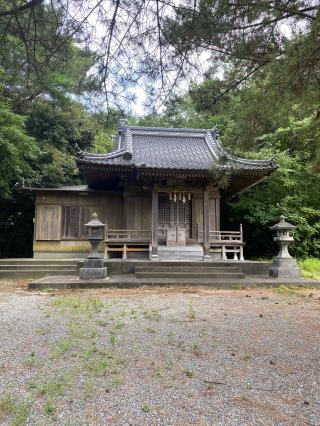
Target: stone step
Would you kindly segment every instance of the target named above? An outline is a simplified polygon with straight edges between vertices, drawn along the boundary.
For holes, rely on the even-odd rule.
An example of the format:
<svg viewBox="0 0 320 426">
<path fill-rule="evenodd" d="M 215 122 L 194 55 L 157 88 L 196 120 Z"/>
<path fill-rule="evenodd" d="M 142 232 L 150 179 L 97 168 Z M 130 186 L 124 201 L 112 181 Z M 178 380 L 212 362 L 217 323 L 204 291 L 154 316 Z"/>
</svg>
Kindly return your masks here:
<svg viewBox="0 0 320 426">
<path fill-rule="evenodd" d="M 169 269 L 168 271 L 158 272 L 136 272 L 135 274 L 136 278 L 140 279 L 155 278 L 175 278 L 180 279 L 184 278 L 191 279 L 239 279 L 245 278 L 245 274 L 241 273 L 225 272 L 221 273 L 215 272 L 184 272 L 186 273 L 178 272 L 171 272 Z"/>
<path fill-rule="evenodd" d="M 191 245 L 189 246 L 158 246 L 158 256 L 160 261 L 184 261 L 182 260 L 191 261 L 203 261 L 203 247 L 195 245 Z"/>
<path fill-rule="evenodd" d="M 171 262 L 178 261 L 188 261 L 188 260 L 197 262 L 201 262 L 203 261 L 203 257 L 190 256 L 189 258 L 185 257 L 186 256 L 181 257 L 175 256 L 177 257 L 170 257 L 160 258 L 160 260 Z"/>
<path fill-rule="evenodd" d="M 0 271 L 5 270 L 22 270 L 20 269 L 27 270 L 31 270 L 52 269 L 56 269 L 58 272 L 61 268 L 65 269 L 68 269 L 76 271 L 77 270 L 77 266 L 75 263 L 71 264 L 47 264 L 49 263 L 43 264 L 27 264 L 21 263 L 23 264 L 0 264 Z"/>
<path fill-rule="evenodd" d="M 19 278 L 23 279 L 24 278 L 39 278 L 47 276 L 55 276 L 58 274 L 72 276 L 76 275 L 76 269 L 66 269 L 62 268 L 56 269 L 41 268 L 37 269 L 24 269 L 16 268 L 14 269 L 10 269 L 0 270 L 0 279 L 6 278 L 10 279 Z"/>
<path fill-rule="evenodd" d="M 207 266 L 204 262 L 201 266 L 174 266 L 176 265 L 168 266 L 140 266 L 136 266 L 135 271 L 136 273 L 145 272 L 161 272 L 165 273 L 168 272 L 191 273 L 211 272 L 216 273 L 241 273 L 241 268 L 236 266 L 228 267 Z"/>
<path fill-rule="evenodd" d="M 158 259 L 161 261 L 170 261 L 174 260 L 181 261 L 203 261 L 203 255 L 199 255 L 198 253 L 194 253 L 190 252 L 186 254 L 185 253 L 181 254 L 182 253 L 176 253 L 163 254 L 159 255 Z"/>
<path fill-rule="evenodd" d="M 190 245 L 180 246 L 174 245 L 170 246 L 164 245 L 159 245 L 158 247 L 158 251 L 159 253 L 163 251 L 177 251 L 181 252 L 196 251 L 204 253 L 203 252 L 203 247 L 199 245 Z"/>
<path fill-rule="evenodd" d="M 164 268 L 169 267 L 189 267 L 187 268 L 194 267 L 204 267 L 208 268 L 208 267 L 212 268 L 219 267 L 228 268 L 239 267 L 239 269 L 244 262 L 235 261 L 231 260 L 227 261 L 218 261 L 210 262 L 212 261 L 205 262 L 201 261 L 201 262 L 189 260 L 183 261 L 184 260 L 172 261 L 169 260 L 163 261 L 158 260 L 150 262 L 148 261 L 140 262 L 138 266 L 142 266 L 145 268 L 164 267 Z M 105 266 L 107 266 L 109 262 L 105 262 Z"/>
<path fill-rule="evenodd" d="M 280 285 L 281 281 L 275 284 L 277 280 L 262 276 L 242 279 L 241 280 L 228 277 L 224 277 L 220 279 L 204 278 L 199 278 L 195 279 L 191 278 L 157 278 L 139 279 L 133 274 L 127 274 L 123 275 L 116 275 L 111 277 L 106 280 L 81 280 L 77 277 L 65 277 L 61 276 L 51 277 L 46 277 L 30 282 L 28 286 L 29 289 L 35 289 L 39 290 L 48 289 L 86 288 L 110 288 L 114 287 L 123 288 L 134 288 L 142 286 L 162 286 L 166 287 L 171 286 L 208 286 L 214 288 L 238 288 L 238 287 L 266 285 L 271 286 Z"/>
<path fill-rule="evenodd" d="M 174 250 L 166 250 L 168 249 L 160 251 L 158 253 L 159 256 L 168 256 L 172 255 L 187 256 L 193 255 L 198 256 L 203 256 L 203 251 L 193 250 L 184 251 Z"/>
<path fill-rule="evenodd" d="M 0 267 L 3 265 L 68 265 L 72 266 L 76 265 L 79 260 L 80 259 L 43 259 L 25 258 L 21 258 L 11 259 L 3 258 L 5 259 L 0 259 Z"/>
</svg>

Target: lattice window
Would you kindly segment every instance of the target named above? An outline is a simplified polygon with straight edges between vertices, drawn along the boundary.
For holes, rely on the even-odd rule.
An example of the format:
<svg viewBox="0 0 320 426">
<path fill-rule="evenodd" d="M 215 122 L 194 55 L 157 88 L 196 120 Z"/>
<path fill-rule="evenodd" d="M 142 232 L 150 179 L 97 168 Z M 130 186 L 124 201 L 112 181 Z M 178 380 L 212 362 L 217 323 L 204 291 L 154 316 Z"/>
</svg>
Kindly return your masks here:
<svg viewBox="0 0 320 426">
<path fill-rule="evenodd" d="M 170 203 L 168 198 L 160 197 L 159 200 L 159 223 L 169 223 L 170 221 Z"/>
<path fill-rule="evenodd" d="M 191 201 L 186 201 L 184 204 L 183 202 L 179 200 L 177 203 L 178 211 L 178 223 L 188 224 L 190 223 L 191 213 Z"/>
<path fill-rule="evenodd" d="M 184 204 L 182 200 L 174 201 L 164 197 L 159 197 L 159 223 L 164 224 L 170 224 L 168 223 L 177 224 L 190 224 L 191 218 L 191 201 L 187 200 Z"/>
</svg>

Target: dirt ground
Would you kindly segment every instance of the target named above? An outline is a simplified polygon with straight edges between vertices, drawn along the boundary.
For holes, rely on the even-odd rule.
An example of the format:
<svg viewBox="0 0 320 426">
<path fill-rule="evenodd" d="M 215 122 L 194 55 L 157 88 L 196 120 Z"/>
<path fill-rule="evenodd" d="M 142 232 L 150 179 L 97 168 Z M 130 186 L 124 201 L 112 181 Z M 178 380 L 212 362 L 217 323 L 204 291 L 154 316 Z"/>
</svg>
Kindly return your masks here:
<svg viewBox="0 0 320 426">
<path fill-rule="evenodd" d="M 278 289 L 259 289 L 217 290 L 206 288 L 157 288 L 86 290 L 44 292 L 26 291 L 26 281 L 2 281 L 0 286 L 0 425 L 12 425 L 176 425 L 320 425 L 320 290 L 308 289 L 297 290 L 282 286 Z"/>
</svg>

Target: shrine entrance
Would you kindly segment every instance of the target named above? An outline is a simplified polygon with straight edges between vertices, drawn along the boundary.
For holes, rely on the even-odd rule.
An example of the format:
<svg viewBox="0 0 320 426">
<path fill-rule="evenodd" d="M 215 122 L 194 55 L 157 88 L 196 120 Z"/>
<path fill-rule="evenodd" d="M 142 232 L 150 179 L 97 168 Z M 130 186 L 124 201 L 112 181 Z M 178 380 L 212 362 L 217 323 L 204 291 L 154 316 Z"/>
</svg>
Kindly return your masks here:
<svg viewBox="0 0 320 426">
<path fill-rule="evenodd" d="M 159 209 L 158 236 L 159 244 L 172 245 L 186 245 L 187 239 L 191 237 L 192 223 L 192 198 L 190 193 L 177 192 L 173 192 L 169 194 L 159 194 Z"/>
</svg>

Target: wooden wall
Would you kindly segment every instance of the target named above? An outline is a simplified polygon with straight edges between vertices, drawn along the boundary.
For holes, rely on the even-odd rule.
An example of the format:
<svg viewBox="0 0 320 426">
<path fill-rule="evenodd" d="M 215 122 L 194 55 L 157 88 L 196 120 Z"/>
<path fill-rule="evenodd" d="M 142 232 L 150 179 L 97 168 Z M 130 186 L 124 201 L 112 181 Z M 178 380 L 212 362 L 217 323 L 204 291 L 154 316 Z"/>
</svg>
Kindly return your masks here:
<svg viewBox="0 0 320 426">
<path fill-rule="evenodd" d="M 68 253 L 76 258 L 79 254 L 88 252 L 89 244 L 86 238 L 83 225 L 91 219 L 93 211 L 97 213 L 100 220 L 108 225 L 110 229 L 146 230 L 151 228 L 151 193 L 133 192 L 122 193 L 118 192 L 79 192 L 75 191 L 63 192 L 44 190 L 36 193 L 36 205 L 34 239 L 34 252 L 36 257 L 43 256 L 47 253 Z M 197 238 L 197 223 L 202 229 L 203 223 L 203 194 L 199 192 L 192 195 L 192 238 Z M 217 194 L 210 194 L 209 209 L 210 230 L 220 230 L 220 200 Z"/>
<path fill-rule="evenodd" d="M 99 218 L 102 222 L 107 223 L 110 228 L 117 229 L 123 228 L 124 222 L 122 193 L 112 192 L 99 192 L 95 193 L 87 192 L 65 192 L 45 191 L 37 192 L 36 199 L 34 241 L 33 247 L 35 257 L 39 257 L 40 254 L 60 252 L 61 253 L 87 253 L 89 248 L 89 244 L 86 238 L 83 225 L 91 220 L 93 211 L 97 213 Z"/>
<path fill-rule="evenodd" d="M 124 193 L 124 204 L 125 228 L 131 230 L 145 230 L 151 228 L 151 194 L 146 194 L 138 193 L 134 194 Z"/>
<path fill-rule="evenodd" d="M 192 210 L 192 238 L 196 238 L 197 226 L 199 224 L 201 230 L 203 226 L 203 198 L 200 194 L 193 197 Z M 210 231 L 215 231 L 220 230 L 220 198 L 209 198 L 209 227 Z"/>
</svg>

